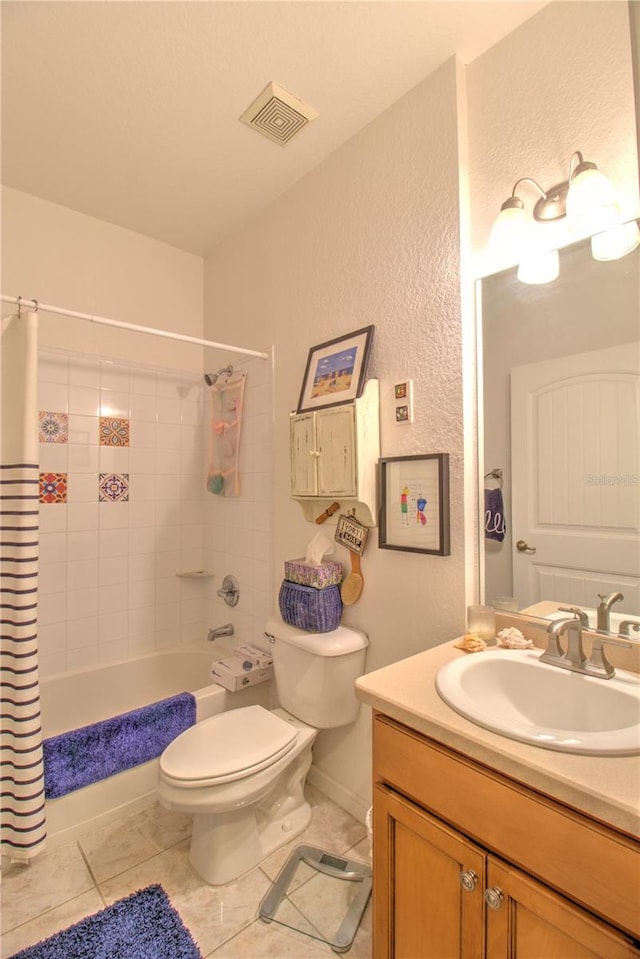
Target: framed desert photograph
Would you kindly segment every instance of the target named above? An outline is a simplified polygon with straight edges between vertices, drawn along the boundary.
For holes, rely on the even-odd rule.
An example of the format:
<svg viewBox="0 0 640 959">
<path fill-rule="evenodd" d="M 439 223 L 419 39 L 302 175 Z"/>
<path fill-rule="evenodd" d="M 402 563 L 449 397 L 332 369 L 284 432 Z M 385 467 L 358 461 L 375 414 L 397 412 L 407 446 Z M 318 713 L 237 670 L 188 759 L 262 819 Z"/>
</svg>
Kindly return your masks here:
<svg viewBox="0 0 640 959">
<path fill-rule="evenodd" d="M 379 460 L 380 478 L 380 505 L 379 548 L 425 553 L 445 556 L 450 554 L 449 511 L 449 456 L 445 452 L 412 456 L 383 458 Z"/>
<path fill-rule="evenodd" d="M 361 395 L 364 386 L 374 326 L 369 326 L 364 328 L 311 348 L 309 354 L 297 409 L 298 413 L 349 402 Z"/>
</svg>

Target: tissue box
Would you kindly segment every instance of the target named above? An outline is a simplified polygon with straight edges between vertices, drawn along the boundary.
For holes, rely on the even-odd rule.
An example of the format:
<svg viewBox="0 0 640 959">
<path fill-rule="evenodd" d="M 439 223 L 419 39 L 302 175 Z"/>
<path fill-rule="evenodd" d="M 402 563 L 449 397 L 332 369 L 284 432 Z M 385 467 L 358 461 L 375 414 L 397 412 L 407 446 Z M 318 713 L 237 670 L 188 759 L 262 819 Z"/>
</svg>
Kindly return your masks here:
<svg viewBox="0 0 640 959">
<path fill-rule="evenodd" d="M 308 565 L 303 558 L 285 561 L 285 579 L 293 583 L 318 589 L 322 589 L 341 584 L 343 571 L 341 563 L 331 561 L 324 562 L 319 566 Z"/>
<path fill-rule="evenodd" d="M 274 674 L 272 666 L 261 668 L 252 664 L 248 660 L 235 656 L 214 661 L 210 670 L 211 679 L 231 692 L 272 679 Z"/>
<path fill-rule="evenodd" d="M 273 658 L 270 653 L 249 645 L 241 645 L 233 650 L 234 654 L 242 659 L 247 661 L 254 666 L 261 668 L 266 668 L 273 665 Z"/>
<path fill-rule="evenodd" d="M 309 632 L 315 633 L 328 632 L 337 628 L 340 622 L 342 611 L 342 604 L 339 587 L 334 585 L 321 589 L 297 584 L 284 579 L 281 586 L 279 596 L 279 607 L 283 620 L 287 623 Z"/>
</svg>

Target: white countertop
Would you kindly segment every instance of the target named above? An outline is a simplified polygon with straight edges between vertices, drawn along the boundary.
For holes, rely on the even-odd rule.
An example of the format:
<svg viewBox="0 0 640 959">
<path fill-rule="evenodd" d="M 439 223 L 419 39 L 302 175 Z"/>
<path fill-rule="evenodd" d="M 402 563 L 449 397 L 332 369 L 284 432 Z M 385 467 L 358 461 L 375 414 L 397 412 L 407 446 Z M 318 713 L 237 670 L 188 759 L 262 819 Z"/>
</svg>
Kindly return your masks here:
<svg viewBox="0 0 640 959">
<path fill-rule="evenodd" d="M 479 654 L 467 654 L 446 643 L 361 677 L 355 682 L 358 699 L 399 722 L 512 778 L 636 837 L 640 837 L 640 757 L 601 757 L 573 755 L 533 746 L 495 734 L 469 721 L 449 707 L 438 695 L 434 680 L 438 669 L 454 657 Z"/>
</svg>

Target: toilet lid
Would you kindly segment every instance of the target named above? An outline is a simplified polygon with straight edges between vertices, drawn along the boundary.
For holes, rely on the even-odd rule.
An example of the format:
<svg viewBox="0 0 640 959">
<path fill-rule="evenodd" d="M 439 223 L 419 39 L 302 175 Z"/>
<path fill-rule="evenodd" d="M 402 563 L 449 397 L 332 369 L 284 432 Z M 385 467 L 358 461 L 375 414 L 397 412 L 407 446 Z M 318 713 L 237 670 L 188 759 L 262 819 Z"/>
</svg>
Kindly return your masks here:
<svg viewBox="0 0 640 959">
<path fill-rule="evenodd" d="M 222 713 L 198 723 L 181 734 L 163 752 L 160 765 L 163 774 L 185 783 L 228 782 L 243 778 L 271 765 L 293 748 L 298 734 L 295 727 L 260 706 L 248 706 Z"/>
</svg>

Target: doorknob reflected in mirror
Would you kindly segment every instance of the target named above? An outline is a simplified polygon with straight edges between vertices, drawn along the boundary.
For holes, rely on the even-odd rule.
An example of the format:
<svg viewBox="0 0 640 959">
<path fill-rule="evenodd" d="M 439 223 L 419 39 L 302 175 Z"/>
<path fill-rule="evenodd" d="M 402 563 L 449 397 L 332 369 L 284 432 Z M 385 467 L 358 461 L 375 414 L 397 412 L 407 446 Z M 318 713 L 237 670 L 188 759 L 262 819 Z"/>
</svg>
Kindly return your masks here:
<svg viewBox="0 0 640 959">
<path fill-rule="evenodd" d="M 518 540 L 516 544 L 516 549 L 520 552 L 536 553 L 536 547 L 532 547 L 527 544 L 525 540 Z"/>
</svg>

